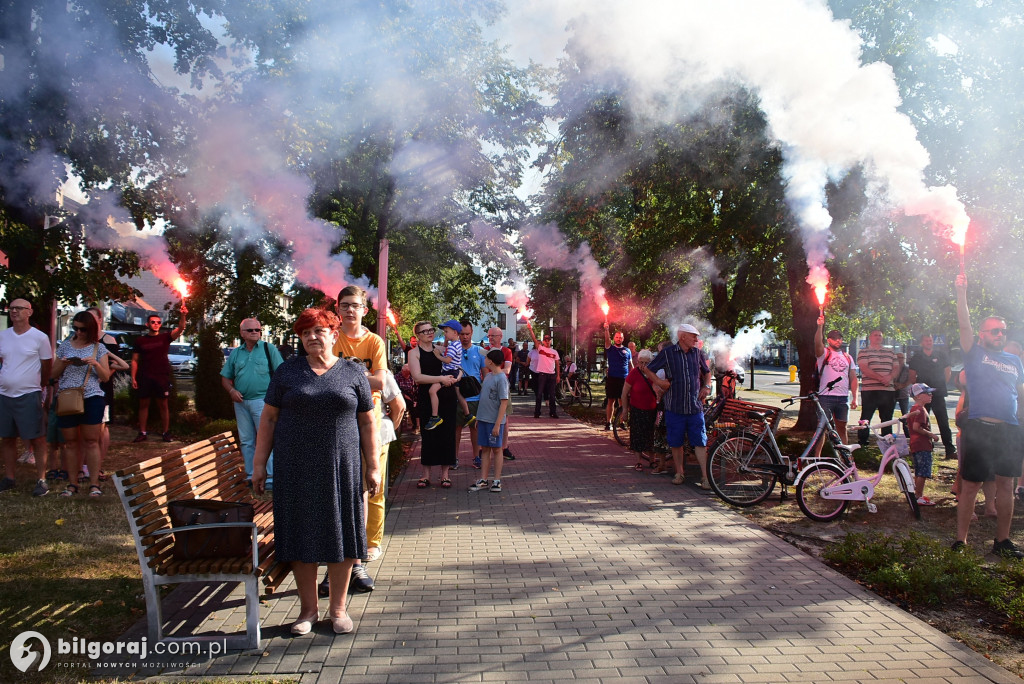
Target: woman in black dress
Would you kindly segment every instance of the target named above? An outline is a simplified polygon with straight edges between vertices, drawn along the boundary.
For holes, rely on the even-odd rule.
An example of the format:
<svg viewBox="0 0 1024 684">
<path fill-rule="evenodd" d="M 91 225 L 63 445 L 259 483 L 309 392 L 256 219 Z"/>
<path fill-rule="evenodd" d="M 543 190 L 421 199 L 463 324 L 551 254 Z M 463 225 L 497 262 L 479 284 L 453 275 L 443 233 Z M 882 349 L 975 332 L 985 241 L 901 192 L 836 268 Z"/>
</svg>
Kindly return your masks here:
<svg viewBox="0 0 1024 684">
<path fill-rule="evenodd" d="M 364 459 L 366 489 L 372 497 L 381 486 L 378 439 L 371 391 L 362 365 L 333 355 L 340 320 L 334 313 L 321 309 L 306 309 L 293 326 L 307 354 L 284 361 L 272 376 L 258 430 L 252 481 L 255 492 L 264 493 L 267 461 L 273 449 L 275 464 L 274 486 L 275 554 L 281 561 L 291 561 L 300 602 L 300 614 L 290 630 L 297 635 L 307 634 L 318 619 L 317 565 L 326 562 L 330 579 L 329 618 L 336 633 L 352 633 L 354 626 L 346 611 L 346 597 L 353 563 L 366 555 L 365 519 L 362 498 Z"/>
<path fill-rule="evenodd" d="M 440 486 L 450 488 L 449 470 L 456 462 L 456 418 L 457 396 L 453 386 L 456 381 L 452 376 L 442 375 L 441 361 L 433 354 L 434 325 L 428 321 L 419 321 L 414 326 L 418 344 L 409 353 L 410 374 L 418 385 L 418 408 L 421 426 L 430 420 L 431 407 L 429 388 L 432 383 L 441 383 L 442 387 L 438 392 L 438 416 L 443 420 L 439 426 L 431 430 L 421 430 L 421 462 L 424 472 L 416 487 L 422 488 L 429 487 L 434 468 L 440 467 Z"/>
</svg>

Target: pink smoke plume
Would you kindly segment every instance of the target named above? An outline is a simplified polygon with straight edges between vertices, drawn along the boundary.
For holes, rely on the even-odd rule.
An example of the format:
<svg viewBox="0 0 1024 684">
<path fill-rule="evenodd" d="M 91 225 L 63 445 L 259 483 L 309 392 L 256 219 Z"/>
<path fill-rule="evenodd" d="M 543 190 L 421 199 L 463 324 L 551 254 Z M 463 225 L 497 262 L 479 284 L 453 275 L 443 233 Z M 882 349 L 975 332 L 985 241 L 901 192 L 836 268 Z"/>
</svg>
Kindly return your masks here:
<svg viewBox="0 0 1024 684">
<path fill-rule="evenodd" d="M 585 297 L 589 297 L 600 309 L 608 305 L 605 288 L 602 284 L 605 272 L 593 257 L 588 243 L 584 242 L 574 249 L 570 250 L 556 224 L 550 223 L 544 225 L 530 224 L 524 227 L 521 232 L 521 240 L 528 257 L 536 263 L 539 267 L 575 271 L 579 275 L 581 289 Z"/>
</svg>

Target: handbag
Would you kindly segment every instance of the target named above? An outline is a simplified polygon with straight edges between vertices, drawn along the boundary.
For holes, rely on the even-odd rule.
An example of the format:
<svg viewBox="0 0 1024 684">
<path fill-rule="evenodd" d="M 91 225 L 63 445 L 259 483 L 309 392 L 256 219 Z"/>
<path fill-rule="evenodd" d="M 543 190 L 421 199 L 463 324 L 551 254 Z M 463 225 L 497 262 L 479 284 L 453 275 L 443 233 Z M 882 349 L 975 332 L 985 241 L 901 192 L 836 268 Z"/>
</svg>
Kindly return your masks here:
<svg viewBox="0 0 1024 684">
<path fill-rule="evenodd" d="M 58 392 L 57 397 L 56 416 L 64 416 L 79 415 L 84 413 L 84 389 L 88 381 L 92 366 L 88 366 L 87 370 L 81 387 L 68 388 Z M 98 352 L 98 344 L 94 344 L 94 349 L 92 357 L 94 358 Z"/>
<path fill-rule="evenodd" d="M 466 374 L 461 379 L 459 382 L 459 388 L 460 392 L 463 397 L 472 397 L 477 396 L 481 393 L 482 386 L 480 382 L 476 377 Z"/>
<path fill-rule="evenodd" d="M 188 560 L 210 558 L 232 558 L 250 555 L 252 546 L 252 531 L 248 526 L 206 529 L 174 534 L 173 557 L 178 560 Z M 254 515 L 253 504 L 206 499 L 184 499 L 170 502 L 167 507 L 172 527 L 183 527 L 208 524 L 237 522 L 252 523 Z"/>
</svg>

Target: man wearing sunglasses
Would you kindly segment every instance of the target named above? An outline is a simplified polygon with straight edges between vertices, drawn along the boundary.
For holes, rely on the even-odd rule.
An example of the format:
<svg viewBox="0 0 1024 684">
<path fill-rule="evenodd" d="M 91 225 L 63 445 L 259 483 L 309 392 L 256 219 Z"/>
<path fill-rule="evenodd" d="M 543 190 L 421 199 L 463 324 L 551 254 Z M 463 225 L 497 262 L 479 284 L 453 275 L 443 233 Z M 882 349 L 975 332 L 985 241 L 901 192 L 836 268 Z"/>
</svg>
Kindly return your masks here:
<svg viewBox="0 0 1024 684">
<path fill-rule="evenodd" d="M 958 501 L 956 550 L 965 546 L 977 494 L 983 483 L 994 478 L 996 485 L 996 532 L 992 552 L 1005 558 L 1023 560 L 1024 555 L 1009 538 L 1014 504 L 1013 478 L 1020 474 L 1023 455 L 1019 429 L 1022 405 L 1019 400 L 1024 388 L 1024 368 L 1019 358 L 1004 351 L 1007 338 L 1006 320 L 992 315 L 982 320 L 975 342 L 966 299 L 967 279 L 962 272 L 956 279 L 957 310 L 968 397 L 968 418 L 963 428 L 961 464 L 962 485 Z"/>
<path fill-rule="evenodd" d="M 283 360 L 276 347 L 261 341 L 262 326 L 256 318 L 247 318 L 240 323 L 241 345 L 229 356 L 221 372 L 223 386 L 232 400 L 237 422 L 241 449 L 246 469 L 246 478 L 251 480 L 257 432 L 264 406 L 264 400 L 271 377 Z M 272 489 L 273 467 L 272 451 L 266 466 L 267 474 L 266 489 Z"/>
<path fill-rule="evenodd" d="M 155 399 L 160 415 L 163 429 L 162 438 L 165 443 L 173 440 L 169 431 L 170 421 L 168 401 L 171 388 L 171 369 L 168 355 L 171 343 L 183 333 L 185 327 L 187 310 L 182 303 L 178 326 L 169 332 L 160 332 L 163 322 L 161 317 L 154 313 L 147 317 L 146 332 L 138 337 L 135 342 L 130 367 L 132 388 L 137 391 L 139 400 L 139 432 L 133 442 L 142 442 L 148 439 L 147 427 L 150 404 Z"/>
</svg>

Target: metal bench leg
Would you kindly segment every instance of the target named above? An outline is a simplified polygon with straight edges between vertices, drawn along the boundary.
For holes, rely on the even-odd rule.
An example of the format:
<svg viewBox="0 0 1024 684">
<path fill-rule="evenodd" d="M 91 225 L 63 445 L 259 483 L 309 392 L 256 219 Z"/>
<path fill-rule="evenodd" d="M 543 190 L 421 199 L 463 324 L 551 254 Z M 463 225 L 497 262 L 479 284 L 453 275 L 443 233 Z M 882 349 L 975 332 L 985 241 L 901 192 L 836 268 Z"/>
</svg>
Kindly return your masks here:
<svg viewBox="0 0 1024 684">
<path fill-rule="evenodd" d="M 162 638 L 162 609 L 159 589 L 154 583 L 151 575 L 144 572 L 143 575 L 144 591 L 147 611 L 147 618 L 149 641 L 151 645 L 159 642 Z"/>
<path fill-rule="evenodd" d="M 247 578 L 244 583 L 246 596 L 246 623 L 247 649 L 258 649 L 260 645 L 261 634 L 260 627 L 259 599 L 260 597 L 259 582 L 257 577 L 253 575 Z"/>
</svg>

